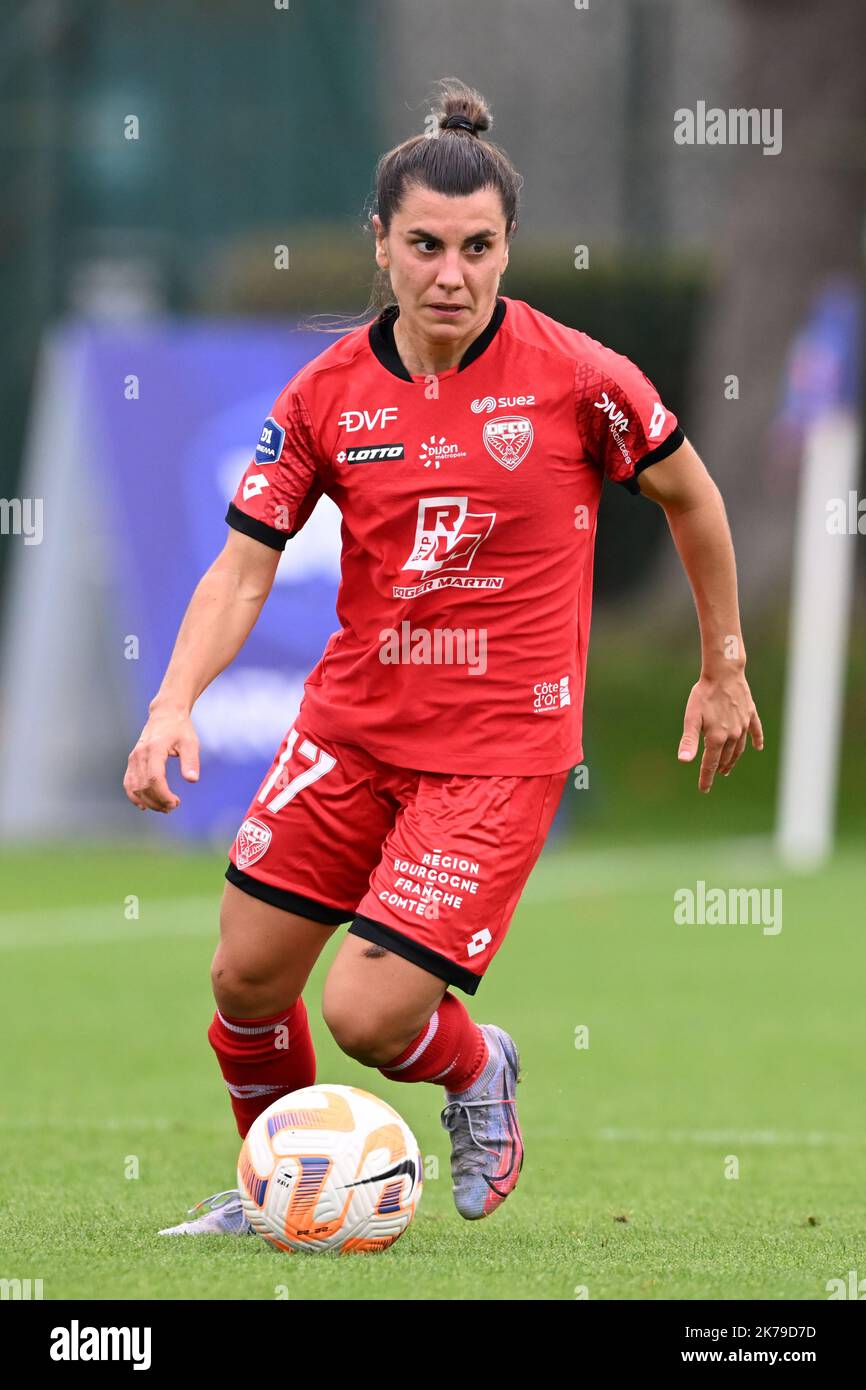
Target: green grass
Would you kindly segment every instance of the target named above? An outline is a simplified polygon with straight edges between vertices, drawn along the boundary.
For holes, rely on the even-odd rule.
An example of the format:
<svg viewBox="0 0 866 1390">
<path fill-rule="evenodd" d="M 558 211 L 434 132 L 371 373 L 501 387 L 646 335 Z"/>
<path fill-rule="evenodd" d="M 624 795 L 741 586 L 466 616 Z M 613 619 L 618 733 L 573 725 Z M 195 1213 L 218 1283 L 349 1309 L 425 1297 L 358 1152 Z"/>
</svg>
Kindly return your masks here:
<svg viewBox="0 0 866 1390">
<path fill-rule="evenodd" d="M 239 1142 L 206 1030 L 213 1010 L 207 969 L 214 942 L 223 857 L 93 847 L 12 857 L 0 871 L 0 972 L 4 1023 L 2 1277 L 42 1278 L 45 1298 L 274 1299 L 283 1288 L 291 1299 L 571 1299 L 585 1285 L 591 1299 L 825 1299 L 827 1279 L 865 1273 L 864 1206 L 866 1056 L 862 1047 L 865 867 L 852 849 L 815 877 L 786 877 L 753 847 L 719 845 L 600 854 L 546 853 L 527 889 L 505 946 L 470 1008 L 478 1021 L 494 1020 L 513 1032 L 521 1048 L 524 1076 L 517 1096 L 528 1154 L 518 1189 L 488 1221 L 466 1224 L 453 1209 L 439 1087 L 396 1084 L 340 1054 L 318 1014 L 323 976 L 342 934 L 329 943 L 306 993 L 322 1078 L 372 1088 L 402 1112 L 440 1176 L 427 1179 L 418 1215 L 406 1235 L 383 1255 L 341 1259 L 278 1255 L 255 1238 L 166 1241 L 154 1234 L 203 1196 L 232 1184 Z M 714 886 L 783 887 L 783 929 L 771 937 L 758 926 L 676 926 L 672 914 L 672 892 L 701 878 Z M 125 920 L 124 899 L 140 898 L 139 920 Z M 589 1049 L 573 1046 L 578 1025 L 589 1026 Z M 739 1179 L 724 1177 L 732 1155 L 739 1161 Z M 134 1158 L 141 1176 L 124 1177 Z"/>
<path fill-rule="evenodd" d="M 765 750 L 758 755 L 749 745 L 730 779 L 718 779 L 709 797 L 694 794 L 700 756 L 691 765 L 678 764 L 677 755 L 688 693 L 699 675 L 700 657 L 697 622 L 684 642 L 682 624 L 648 618 L 637 631 L 624 605 L 621 611 L 601 610 L 592 625 L 584 719 L 586 760 L 591 785 L 576 795 L 573 809 L 581 843 L 624 844 L 690 837 L 770 834 L 775 823 L 787 647 L 786 621 L 769 619 L 746 631 L 747 676 L 765 734 Z M 866 836 L 866 632 L 861 617 L 852 630 L 846 676 L 845 714 L 838 786 L 838 824 L 841 834 Z"/>
</svg>

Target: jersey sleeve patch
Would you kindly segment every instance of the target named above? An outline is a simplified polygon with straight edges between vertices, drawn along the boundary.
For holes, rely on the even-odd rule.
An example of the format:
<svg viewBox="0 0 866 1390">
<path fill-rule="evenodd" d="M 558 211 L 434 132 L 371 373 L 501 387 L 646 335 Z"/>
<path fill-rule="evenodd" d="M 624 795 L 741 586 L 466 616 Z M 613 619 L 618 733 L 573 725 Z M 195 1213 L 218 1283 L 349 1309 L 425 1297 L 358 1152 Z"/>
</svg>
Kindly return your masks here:
<svg viewBox="0 0 866 1390">
<path fill-rule="evenodd" d="M 642 469 L 673 451 L 684 439 L 676 415 L 663 405 L 653 384 L 633 361 L 595 342 L 590 355 L 576 364 L 574 388 L 577 426 L 588 458 L 600 468 L 609 480 L 623 485 L 631 492 L 638 493 L 637 476 Z"/>
<path fill-rule="evenodd" d="M 323 490 L 318 455 L 311 418 L 305 403 L 297 391 L 285 388 L 274 404 L 261 429 L 254 453 L 238 484 L 227 519 L 229 525 L 277 549 L 283 549 L 286 539 L 302 530 Z"/>
<path fill-rule="evenodd" d="M 263 425 L 255 453 L 255 461 L 262 465 L 277 462 L 282 452 L 286 433 L 285 429 L 277 423 L 273 416 L 269 415 Z"/>
</svg>

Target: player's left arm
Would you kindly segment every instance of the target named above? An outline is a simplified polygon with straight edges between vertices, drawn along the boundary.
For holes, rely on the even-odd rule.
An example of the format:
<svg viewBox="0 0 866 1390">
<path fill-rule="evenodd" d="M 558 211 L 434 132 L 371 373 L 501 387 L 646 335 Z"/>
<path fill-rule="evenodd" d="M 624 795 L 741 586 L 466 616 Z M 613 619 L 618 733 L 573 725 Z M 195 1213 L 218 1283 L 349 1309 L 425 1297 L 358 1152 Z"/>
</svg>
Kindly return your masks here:
<svg viewBox="0 0 866 1390">
<path fill-rule="evenodd" d="M 754 749 L 763 749 L 763 730 L 745 675 L 746 657 L 739 616 L 735 556 L 722 495 L 691 444 L 686 439 L 676 450 L 639 472 L 637 480 L 641 492 L 662 507 L 693 593 L 700 626 L 702 661 L 700 676 L 689 694 L 678 756 L 684 763 L 694 760 L 702 733 L 704 746 L 698 785 L 702 793 L 710 791 L 716 772 L 727 776 L 743 753 L 749 735 Z"/>
</svg>

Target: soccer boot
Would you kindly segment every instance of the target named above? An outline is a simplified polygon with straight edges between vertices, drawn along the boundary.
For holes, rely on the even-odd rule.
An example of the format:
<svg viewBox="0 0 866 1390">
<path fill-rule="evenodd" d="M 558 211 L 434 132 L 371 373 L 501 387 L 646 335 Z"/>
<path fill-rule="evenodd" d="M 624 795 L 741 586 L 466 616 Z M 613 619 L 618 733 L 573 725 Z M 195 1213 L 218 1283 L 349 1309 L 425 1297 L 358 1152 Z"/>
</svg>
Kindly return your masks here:
<svg viewBox="0 0 866 1390">
<path fill-rule="evenodd" d="M 158 1234 L 165 1235 L 241 1235 L 253 1233 L 253 1229 L 242 1208 L 239 1191 L 234 1188 L 213 1195 L 199 1203 L 189 1211 L 190 1216 L 204 1208 L 208 1208 L 205 1214 L 192 1221 L 186 1221 L 174 1227 L 162 1229 Z"/>
<path fill-rule="evenodd" d="M 481 1219 L 494 1211 L 515 1187 L 523 1164 L 524 1150 L 516 1109 L 515 1091 L 519 1076 L 519 1054 L 512 1038 L 495 1024 L 480 1025 L 488 1046 L 489 1056 L 482 1074 L 467 1091 L 460 1093 L 446 1091 L 447 1103 L 441 1114 L 442 1125 L 451 1133 L 452 1146 L 451 1165 L 454 1201 L 460 1214 L 467 1220 Z"/>
</svg>

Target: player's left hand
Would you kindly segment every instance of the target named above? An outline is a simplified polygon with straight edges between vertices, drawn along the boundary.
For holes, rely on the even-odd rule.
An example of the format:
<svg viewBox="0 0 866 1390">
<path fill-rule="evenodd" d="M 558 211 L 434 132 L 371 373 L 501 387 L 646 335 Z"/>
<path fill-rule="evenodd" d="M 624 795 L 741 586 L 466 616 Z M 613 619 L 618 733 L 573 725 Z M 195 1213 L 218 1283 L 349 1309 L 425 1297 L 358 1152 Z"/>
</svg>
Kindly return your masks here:
<svg viewBox="0 0 866 1390">
<path fill-rule="evenodd" d="M 699 791 L 709 793 L 716 773 L 728 776 L 743 752 L 750 734 L 754 750 L 763 750 L 763 733 L 761 723 L 744 672 L 733 669 L 716 676 L 702 675 L 691 690 L 685 712 L 683 734 L 677 755 L 681 762 L 691 762 L 695 756 L 703 733 L 704 747 L 698 782 Z"/>
</svg>

